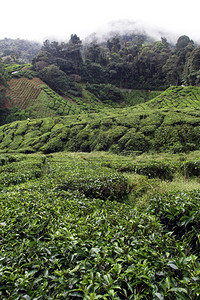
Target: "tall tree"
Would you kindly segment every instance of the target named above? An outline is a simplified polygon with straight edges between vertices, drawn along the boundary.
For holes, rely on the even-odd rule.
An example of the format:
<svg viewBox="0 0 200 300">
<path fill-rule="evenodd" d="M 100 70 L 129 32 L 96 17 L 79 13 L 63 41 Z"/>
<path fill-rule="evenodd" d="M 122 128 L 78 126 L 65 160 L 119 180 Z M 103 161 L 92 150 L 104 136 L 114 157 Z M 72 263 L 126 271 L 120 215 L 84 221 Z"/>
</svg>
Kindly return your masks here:
<svg viewBox="0 0 200 300">
<path fill-rule="evenodd" d="M 52 64 L 53 59 L 50 56 L 49 52 L 44 50 L 40 50 L 37 55 L 33 58 L 32 62 L 33 66 L 36 71 L 39 71 L 51 64 Z"/>
<path fill-rule="evenodd" d="M 179 79 L 178 84 L 180 84 L 183 82 L 184 78 L 184 77 L 183 73 L 186 62 L 191 53 L 194 49 L 194 42 L 188 36 L 184 35 L 178 38 L 175 49 L 175 54 L 176 54 L 178 58 L 177 65 L 177 71 Z"/>
<path fill-rule="evenodd" d="M 5 88 L 7 85 L 7 81 L 6 83 L 7 77 L 7 76 L 4 66 L 1 61 L 0 59 L 0 104 L 3 104 L 5 100 L 6 96 L 5 95 Z"/>
<path fill-rule="evenodd" d="M 192 51 L 185 65 L 184 74 L 185 83 L 189 84 L 190 85 L 195 85 L 200 83 L 200 46 L 198 47 Z"/>
<path fill-rule="evenodd" d="M 65 73 L 59 69 L 60 68 L 54 65 L 50 65 L 40 70 L 39 75 L 41 79 L 49 85 L 52 89 L 61 94 L 66 94 L 64 93 L 68 90 L 69 84 L 69 82 L 67 77 Z"/>
<path fill-rule="evenodd" d="M 104 48 L 99 45 L 95 42 L 93 42 L 89 44 L 85 52 L 85 59 L 90 61 L 91 62 L 96 63 L 100 63 L 102 65 L 106 65 L 107 61 L 106 56 L 106 52 Z"/>
<path fill-rule="evenodd" d="M 81 53 L 82 43 L 79 37 L 76 34 L 72 35 L 68 43 L 63 42 L 59 44 L 59 43 L 54 41 L 50 43 L 47 39 L 42 46 L 42 50 L 48 53 L 49 60 L 49 64 L 53 64 L 56 65 L 63 71 L 68 75 L 75 73 L 76 74 L 81 75 L 83 70 L 83 61 Z"/>
<path fill-rule="evenodd" d="M 165 75 L 165 79 L 166 85 L 170 86 L 171 85 L 178 85 L 180 82 L 180 75 L 178 71 L 178 56 L 175 54 L 171 55 L 170 55 L 168 59 L 166 61 L 162 68 L 162 70 Z"/>
<path fill-rule="evenodd" d="M 119 51 L 121 48 L 120 41 L 118 37 L 116 37 L 112 38 L 113 39 L 107 41 L 107 48 L 108 48 L 110 52 L 119 52 Z"/>
</svg>

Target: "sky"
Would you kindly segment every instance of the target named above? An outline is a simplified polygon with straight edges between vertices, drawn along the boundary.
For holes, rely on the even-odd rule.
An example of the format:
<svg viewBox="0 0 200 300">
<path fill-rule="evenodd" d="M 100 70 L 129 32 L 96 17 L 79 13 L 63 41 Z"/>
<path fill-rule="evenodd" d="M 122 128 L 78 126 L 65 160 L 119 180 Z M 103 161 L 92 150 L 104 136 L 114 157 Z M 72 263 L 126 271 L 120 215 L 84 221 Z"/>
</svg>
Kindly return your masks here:
<svg viewBox="0 0 200 300">
<path fill-rule="evenodd" d="M 142 30 L 143 29 L 157 37 L 157 32 L 162 32 L 161 36 L 172 37 L 178 38 L 181 35 L 187 35 L 192 39 L 196 41 L 200 41 L 200 20 L 199 16 L 200 6 L 200 0 L 126 0 L 52 0 L 7 0 L 3 0 L 0 7 L 1 11 L 0 26 L 0 39 L 7 38 L 16 38 L 32 40 L 42 42 L 46 39 L 67 41 L 71 34 L 77 34 L 82 40 L 89 35 L 96 32 L 100 35 L 106 32 L 119 30 L 121 32 L 134 29 Z"/>
</svg>

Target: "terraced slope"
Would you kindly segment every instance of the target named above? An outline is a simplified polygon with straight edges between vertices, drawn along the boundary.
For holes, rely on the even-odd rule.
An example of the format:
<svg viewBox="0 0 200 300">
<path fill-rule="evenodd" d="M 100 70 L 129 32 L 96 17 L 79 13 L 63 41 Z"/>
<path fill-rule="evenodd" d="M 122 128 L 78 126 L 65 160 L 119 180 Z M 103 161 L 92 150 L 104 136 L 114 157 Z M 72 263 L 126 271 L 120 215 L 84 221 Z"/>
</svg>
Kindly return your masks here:
<svg viewBox="0 0 200 300">
<path fill-rule="evenodd" d="M 25 109 L 34 103 L 34 102 L 38 97 L 41 91 L 40 84 L 44 84 L 39 78 L 35 78 L 31 80 L 23 77 L 24 78 L 14 79 L 14 78 L 10 80 L 8 84 L 9 88 L 7 92 L 7 96 L 9 97 L 12 108 L 14 105 L 20 109 Z"/>
<path fill-rule="evenodd" d="M 61 96 L 54 91 L 43 82 L 43 81 L 36 77 L 30 79 L 23 77 L 11 79 L 8 83 L 9 87 L 7 91 L 8 100 L 6 104 L 7 108 L 11 109 L 15 106 L 19 111 L 23 111 L 24 115 L 21 119 L 50 117 L 70 115 L 78 114 L 82 112 L 88 112 L 88 113 L 101 111 L 104 109 L 111 109 L 116 106 L 116 107 L 120 107 L 120 104 L 116 104 L 114 100 L 111 104 L 104 103 L 93 94 L 86 90 L 85 85 L 81 85 L 80 87 L 82 91 L 82 96 L 77 97 L 70 94 L 67 96 Z M 13 120 L 20 119 L 14 115 L 10 118 Z"/>
<path fill-rule="evenodd" d="M 162 152 L 169 151 L 174 153 L 183 152 L 200 149 L 200 111 L 185 110 L 167 111 L 158 110 L 141 112 L 132 110 L 127 108 L 106 113 L 92 114 L 85 114 L 61 117 L 21 121 L 17 121 L 0 127 L 0 152 L 23 152 L 27 153 L 40 151 L 47 153 L 66 150 L 69 151 L 83 151 L 87 152 L 94 151 L 111 151 L 117 153 L 149 152 L 149 151 L 158 152 Z"/>
<path fill-rule="evenodd" d="M 200 87 L 192 86 L 172 86 L 153 99 L 145 103 L 140 104 L 135 107 L 138 109 L 144 109 L 142 110 L 151 109 L 169 109 L 173 108 L 176 109 L 178 108 L 183 109 L 187 108 L 196 109 L 200 108 Z"/>
<path fill-rule="evenodd" d="M 72 101 L 68 98 L 64 98 L 59 95 L 46 85 L 43 81 L 36 77 L 32 79 L 22 77 L 17 79 L 15 78 L 11 79 L 8 83 L 9 89 L 8 87 L 7 92 L 8 100 L 5 106 L 10 109 L 14 107 L 20 110 L 24 111 L 25 120 L 27 117 L 34 118 L 49 117 L 53 117 L 59 115 L 66 115 L 80 113 L 81 110 L 76 103 Z"/>
</svg>

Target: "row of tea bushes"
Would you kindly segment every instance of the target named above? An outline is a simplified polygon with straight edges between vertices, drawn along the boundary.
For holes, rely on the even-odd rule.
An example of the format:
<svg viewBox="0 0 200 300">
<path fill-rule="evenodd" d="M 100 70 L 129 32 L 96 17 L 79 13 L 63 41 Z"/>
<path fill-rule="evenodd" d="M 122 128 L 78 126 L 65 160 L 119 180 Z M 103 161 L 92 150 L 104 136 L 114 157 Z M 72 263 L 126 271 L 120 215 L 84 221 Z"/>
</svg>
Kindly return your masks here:
<svg viewBox="0 0 200 300">
<path fill-rule="evenodd" d="M 0 200 L 0 299 L 7 299 L 146 299 L 198 299 L 200 295 L 200 269 L 198 248 L 189 247 L 197 239 L 192 239 L 190 234 L 197 238 L 199 234 L 198 220 L 199 198 L 199 192 L 187 193 L 183 195 L 161 195 L 151 200 L 149 208 L 139 211 L 127 203 L 122 202 L 123 195 L 118 192 L 118 184 L 127 187 L 127 180 L 113 168 L 116 157 L 110 160 L 110 168 L 101 165 L 104 155 L 98 160 L 84 154 L 58 153 L 49 155 L 37 154 L 26 155 L 22 154 L 8 154 L 3 156 L 1 162 L 1 174 L 25 172 L 28 168 L 33 171 L 39 168 L 41 172 L 39 177 L 33 176 L 22 182 L 9 182 L 1 187 Z M 189 234 L 182 234 L 178 236 L 174 226 L 178 220 L 173 220 L 173 203 L 176 199 L 176 215 L 181 217 L 181 226 L 185 227 Z M 113 198 L 101 191 L 104 187 L 104 182 L 111 191 Z M 96 185 L 96 193 L 87 194 L 87 189 L 91 184 L 93 191 Z M 183 211 L 184 205 L 191 210 L 192 214 L 188 216 L 188 210 Z M 109 157 L 105 154 L 105 163 L 109 164 Z M 172 227 L 167 228 L 167 220 L 170 220 Z M 191 224 L 195 230 L 187 225 Z M 190 204 L 186 202 L 191 198 Z M 126 193 L 131 192 L 127 188 Z M 193 216 L 191 220 L 187 219 Z"/>
<path fill-rule="evenodd" d="M 50 153 L 64 150 L 71 151 L 83 151 L 87 152 L 94 151 L 111 151 L 115 153 L 121 153 L 128 154 L 134 152 L 142 153 L 145 152 L 168 152 L 177 153 L 198 150 L 200 146 L 200 115 L 198 111 L 194 112 L 190 111 L 155 111 L 141 112 L 128 109 L 112 111 L 96 114 L 84 114 L 76 116 L 70 116 L 55 118 L 40 119 L 14 122 L 0 127 L 0 148 L 1 152 L 8 152 L 19 151 L 27 153 L 41 151 L 44 153 Z"/>
</svg>

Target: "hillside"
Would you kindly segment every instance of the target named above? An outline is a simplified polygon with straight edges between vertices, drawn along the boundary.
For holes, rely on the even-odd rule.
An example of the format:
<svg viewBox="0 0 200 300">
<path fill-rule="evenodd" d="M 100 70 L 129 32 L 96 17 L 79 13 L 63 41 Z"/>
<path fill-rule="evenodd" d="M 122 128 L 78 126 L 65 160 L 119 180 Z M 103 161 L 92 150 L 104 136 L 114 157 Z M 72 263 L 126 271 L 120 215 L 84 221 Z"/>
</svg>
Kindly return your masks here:
<svg viewBox="0 0 200 300">
<path fill-rule="evenodd" d="M 84 151 L 88 152 L 96 150 L 101 151 L 112 151 L 116 153 L 122 153 L 126 154 L 134 152 L 139 153 L 147 152 L 151 151 L 158 152 L 170 151 L 175 153 L 200 149 L 200 134 L 199 130 L 200 118 L 200 110 L 186 110 L 164 111 L 160 110 L 146 111 L 137 111 L 133 108 L 127 108 L 98 113 L 82 114 L 71 116 L 30 120 L 22 121 L 17 121 L 0 127 L 0 146 L 1 152 L 23 152 L 27 153 L 40 151 L 47 153 L 66 150 L 69 151 Z"/>
<path fill-rule="evenodd" d="M 41 80 L 37 77 L 30 79 L 23 77 L 17 78 L 12 78 L 8 83 L 7 93 L 8 101 L 6 101 L 6 107 L 11 108 L 16 107 L 20 111 L 24 110 L 24 118 L 28 117 L 35 118 L 39 118 L 49 116 L 54 116 L 63 114 L 65 110 L 65 114 L 75 113 L 76 109 L 77 109 L 75 103 L 73 104 L 67 99 L 62 97 L 56 93 L 51 89 Z M 80 109 L 77 111 L 80 112 Z"/>
<path fill-rule="evenodd" d="M 134 299 L 138 296 L 142 299 L 199 299 L 199 250 L 200 166 L 199 162 L 200 148 L 200 108 L 193 105 L 198 102 L 199 88 L 193 87 L 184 88 L 172 87 L 165 92 L 135 91 L 120 91 L 123 95 L 123 102 L 116 102 L 105 97 L 119 91 L 107 85 L 89 86 L 82 84 L 82 97 L 63 98 L 37 78 L 30 79 L 22 77 L 10 79 L 10 105 L 17 105 L 20 111 L 37 116 L 21 121 L 11 122 L 0 127 L 0 228 L 1 232 L 0 245 L 1 256 L 0 263 L 0 279 L 3 284 L 0 290 L 0 299 L 14 299 L 16 295 L 27 299 L 44 297 L 70 299 Z M 188 99 L 188 107 L 180 108 L 183 101 Z M 59 110 L 69 104 L 70 111 Z M 185 97 L 180 102 L 179 93 Z M 46 114 L 49 118 L 37 118 Z M 71 108 L 78 108 L 70 114 Z"/>
<path fill-rule="evenodd" d="M 41 51 L 33 60 L 33 64 L 4 64 L 8 86 L 1 84 L 7 95 L 4 109 L 1 110 L 0 147 L 0 299 L 75 299 L 94 300 L 99 299 L 118 300 L 123 299 L 198 300 L 200 295 L 200 104 L 199 71 L 188 73 L 187 81 L 193 80 L 193 86 L 180 86 L 187 66 L 192 71 L 197 62 L 192 61 L 195 51 L 193 42 L 183 35 L 173 50 L 165 40 L 148 45 L 135 39 L 136 45 L 120 41 L 115 37 L 102 46 L 93 43 L 85 49 L 84 60 L 80 39 L 73 34 L 69 43 L 45 42 Z M 182 58 L 180 68 L 175 68 Z M 178 86 L 170 86 L 172 80 Z"/>
<path fill-rule="evenodd" d="M 130 90 L 126 91 L 114 88 L 110 85 L 97 84 L 89 85 L 79 84 L 82 93 L 81 97 L 70 96 L 62 97 L 56 93 L 37 77 L 30 79 L 23 77 L 10 79 L 7 94 L 10 98 L 8 104 L 10 108 L 18 107 L 17 111 L 13 117 L 24 118 L 24 122 L 14 122 L 0 127 L 1 152 L 11 152 L 15 151 L 26 152 L 35 152 L 40 151 L 47 153 L 64 150 L 71 151 L 81 151 L 108 150 L 117 153 L 130 153 L 134 151 L 139 153 L 152 151 L 157 152 L 169 151 L 176 152 L 198 150 L 200 146 L 199 126 L 200 122 L 200 87 L 171 87 L 163 92 L 151 92 Z M 113 100 L 104 100 L 108 97 Z M 119 101 L 113 101 L 118 97 Z"/>
<path fill-rule="evenodd" d="M 43 81 L 38 77 L 36 77 L 38 74 L 32 70 L 31 64 L 20 65 L 18 64 L 8 64 L 4 66 L 9 76 L 6 89 L 6 94 L 7 98 L 1 108 L 1 124 L 2 124 L 17 120 L 21 120 L 29 118 L 38 118 L 60 116 L 74 114 L 78 114 L 82 112 L 97 112 L 110 109 L 131 106 L 148 101 L 161 93 L 157 91 L 133 90 L 120 89 L 110 84 L 91 84 L 77 83 L 75 84 L 72 82 L 65 94 L 61 96 L 53 90 Z M 8 108 L 4 112 L 3 108 Z"/>
<path fill-rule="evenodd" d="M 146 110 L 151 109 L 199 109 L 200 107 L 200 87 L 194 86 L 171 86 L 159 95 L 150 101 L 147 102 L 136 107 L 138 109 L 142 109 Z"/>
<path fill-rule="evenodd" d="M 15 106 L 22 110 L 23 109 L 25 109 L 30 106 L 30 101 L 32 106 L 34 102 L 35 102 L 39 95 L 41 91 L 40 85 L 45 83 L 43 83 L 39 78 L 35 78 L 31 80 L 30 80 L 26 78 L 21 78 L 17 79 L 11 79 L 8 83 L 8 90 L 6 94 L 7 96 L 10 100 L 9 107 L 12 107 L 11 108 Z"/>
</svg>

